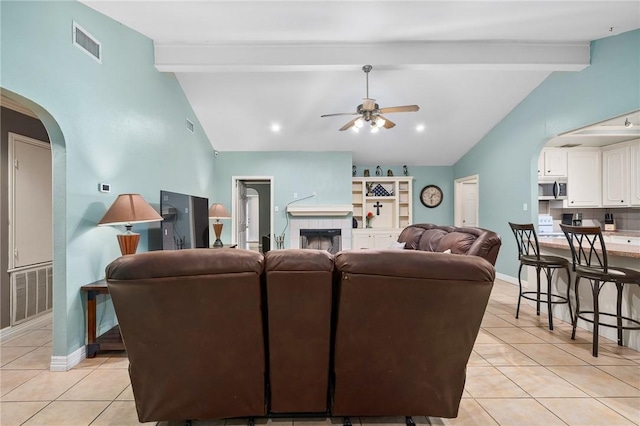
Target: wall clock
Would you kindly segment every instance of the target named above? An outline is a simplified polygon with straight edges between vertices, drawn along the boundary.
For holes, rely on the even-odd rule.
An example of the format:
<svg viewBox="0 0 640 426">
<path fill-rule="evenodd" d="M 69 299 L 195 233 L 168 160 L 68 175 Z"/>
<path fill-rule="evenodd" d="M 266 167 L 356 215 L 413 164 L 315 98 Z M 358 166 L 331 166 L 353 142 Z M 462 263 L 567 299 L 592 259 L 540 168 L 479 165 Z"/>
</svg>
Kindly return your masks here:
<svg viewBox="0 0 640 426">
<path fill-rule="evenodd" d="M 438 186 L 434 185 L 426 185 L 422 190 L 420 194 L 420 200 L 424 206 L 430 208 L 434 208 L 440 205 L 443 199 L 443 192 Z"/>
</svg>

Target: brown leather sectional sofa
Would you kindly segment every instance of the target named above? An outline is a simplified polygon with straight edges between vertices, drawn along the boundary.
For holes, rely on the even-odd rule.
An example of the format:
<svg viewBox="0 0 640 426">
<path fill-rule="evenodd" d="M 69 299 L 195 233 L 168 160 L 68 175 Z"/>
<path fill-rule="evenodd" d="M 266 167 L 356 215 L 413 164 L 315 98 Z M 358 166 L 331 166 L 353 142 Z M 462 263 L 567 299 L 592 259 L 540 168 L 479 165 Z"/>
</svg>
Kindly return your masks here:
<svg viewBox="0 0 640 426">
<path fill-rule="evenodd" d="M 495 272 L 487 256 L 494 261 L 501 239 L 493 232 L 466 228 L 451 229 L 441 239 L 456 232 L 449 248 L 432 241 L 436 251 L 460 252 L 464 246 L 479 254 L 470 256 L 425 251 L 420 249 L 425 232 L 444 228 L 425 225 L 406 228 L 399 240 L 417 247 L 412 250 L 346 250 L 334 256 L 325 251 L 292 249 L 271 251 L 265 254 L 238 249 L 201 249 L 142 253 L 121 257 L 107 267 L 106 276 L 130 363 L 130 375 L 140 422 L 280 415 L 289 413 L 346 416 L 407 416 L 456 417 L 465 382 L 466 367 L 492 288 Z"/>
</svg>

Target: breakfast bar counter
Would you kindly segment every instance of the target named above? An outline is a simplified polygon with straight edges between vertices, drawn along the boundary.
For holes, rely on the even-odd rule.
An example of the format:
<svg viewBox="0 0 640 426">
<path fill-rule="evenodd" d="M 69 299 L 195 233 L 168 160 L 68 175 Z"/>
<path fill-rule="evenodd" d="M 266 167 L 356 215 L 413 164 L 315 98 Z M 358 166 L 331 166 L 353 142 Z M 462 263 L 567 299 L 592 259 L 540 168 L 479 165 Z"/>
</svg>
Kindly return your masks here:
<svg viewBox="0 0 640 426">
<path fill-rule="evenodd" d="M 624 244 L 608 243 L 605 240 L 605 245 L 608 256 L 616 256 L 630 258 L 640 259 L 640 246 L 628 245 Z M 563 249 L 569 252 L 569 247 L 567 239 L 564 237 L 543 237 L 539 238 L 539 245 L 544 248 Z M 640 261 L 635 260 L 636 269 L 640 269 Z M 571 257 L 570 251 L 567 258 Z M 621 264 L 616 266 L 622 266 Z"/>
<path fill-rule="evenodd" d="M 640 245 L 612 243 L 608 241 L 612 235 L 628 237 L 630 242 L 639 237 L 640 232 L 634 231 L 625 231 L 621 232 L 603 232 L 609 265 L 614 266 L 640 270 Z M 549 255 L 560 256 L 572 261 L 572 256 L 566 237 L 539 237 L 540 251 L 542 255 Z M 626 285 L 623 294 L 623 314 L 635 318 L 640 318 L 640 286 L 634 285 Z M 603 285 L 600 296 L 600 312 L 615 312 L 616 290 L 615 285 Z M 623 335 L 624 345 L 640 351 L 640 331 L 633 331 L 625 330 Z M 591 292 L 587 290 L 589 285 L 587 280 L 583 279 L 580 285 L 580 303 L 581 307 L 593 306 Z M 553 316 L 566 322 L 571 323 L 569 312 L 566 305 L 553 305 Z M 567 284 L 566 273 L 554 274 L 553 284 L 561 293 L 566 292 Z M 528 283 L 523 279 L 523 286 L 536 289 L 536 277 L 535 268 L 529 267 L 527 271 Z M 600 327 L 599 335 L 615 342 L 617 340 L 615 328 Z M 570 296 L 572 307 L 576 308 L 574 283 L 575 276 L 572 271 Z M 579 320 L 578 327 L 590 331 L 594 330 L 592 324 Z"/>
</svg>

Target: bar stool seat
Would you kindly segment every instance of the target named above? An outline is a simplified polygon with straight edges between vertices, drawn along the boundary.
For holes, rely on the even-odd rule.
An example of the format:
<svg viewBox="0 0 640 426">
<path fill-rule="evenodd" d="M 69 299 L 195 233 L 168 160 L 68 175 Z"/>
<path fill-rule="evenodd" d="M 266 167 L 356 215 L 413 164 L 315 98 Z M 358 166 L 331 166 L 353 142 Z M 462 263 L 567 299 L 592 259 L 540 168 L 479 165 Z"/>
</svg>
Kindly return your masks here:
<svg viewBox="0 0 640 426">
<path fill-rule="evenodd" d="M 571 339 L 575 339 L 578 318 L 593 324 L 593 342 L 592 353 L 593 357 L 598 357 L 598 334 L 600 326 L 608 327 L 617 329 L 617 342 L 619 346 L 623 346 L 623 330 L 640 330 L 640 320 L 622 315 L 622 298 L 625 285 L 640 285 L 640 271 L 627 268 L 609 266 L 608 261 L 606 247 L 599 227 L 580 227 L 565 225 L 560 225 L 569 243 L 571 249 L 575 274 L 576 313 L 574 319 Z M 601 312 L 599 296 L 603 286 L 608 283 L 615 284 L 617 293 L 616 302 L 616 312 Z M 580 309 L 579 285 L 582 278 L 589 280 L 591 286 L 593 301 L 593 310 Z M 615 324 L 603 322 L 601 316 L 616 318 Z"/>
<path fill-rule="evenodd" d="M 565 258 L 559 256 L 545 255 L 540 255 L 539 245 L 537 235 L 533 224 L 516 224 L 509 222 L 511 228 L 517 241 L 518 249 L 518 256 L 520 263 L 518 274 L 519 290 L 519 295 L 516 313 L 515 317 L 518 319 L 521 300 L 523 298 L 536 302 L 536 313 L 540 316 L 540 303 L 547 303 L 547 308 L 549 325 L 549 329 L 553 331 L 553 321 L 552 306 L 555 304 L 568 304 L 570 316 L 573 321 L 572 310 L 570 300 L 570 262 Z M 523 291 L 521 277 L 521 273 L 523 266 L 531 266 L 536 268 L 537 279 L 536 284 L 536 290 Z M 554 271 L 560 269 L 567 271 L 567 291 L 566 296 L 554 293 L 552 289 L 552 278 Z M 546 292 L 541 290 L 541 283 L 540 274 L 543 269 L 547 278 Z"/>
</svg>

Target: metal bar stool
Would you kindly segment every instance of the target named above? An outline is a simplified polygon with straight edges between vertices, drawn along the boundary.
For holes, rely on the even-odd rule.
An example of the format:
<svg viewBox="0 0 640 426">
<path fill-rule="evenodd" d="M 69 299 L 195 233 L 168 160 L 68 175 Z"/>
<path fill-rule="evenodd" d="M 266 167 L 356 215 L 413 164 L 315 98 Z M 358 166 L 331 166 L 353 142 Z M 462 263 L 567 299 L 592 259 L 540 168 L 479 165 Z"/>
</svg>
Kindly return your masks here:
<svg viewBox="0 0 640 426">
<path fill-rule="evenodd" d="M 569 243 L 571 249 L 575 274 L 576 313 L 573 323 L 572 337 L 574 341 L 578 318 L 593 324 L 593 346 L 592 353 L 594 357 L 598 357 L 598 334 L 599 326 L 617 328 L 617 342 L 619 346 L 623 346 L 622 337 L 622 330 L 640 330 L 640 321 L 622 315 L 622 295 L 625 284 L 631 284 L 640 285 L 640 271 L 619 267 L 612 267 L 608 266 L 606 247 L 599 227 L 580 227 L 565 225 L 560 225 Z M 616 285 L 617 292 L 616 305 L 616 313 L 600 312 L 600 304 L 599 297 L 601 289 L 607 283 L 612 283 Z M 579 285 L 582 277 L 590 281 L 593 298 L 593 310 L 580 310 Z M 616 319 L 615 325 L 601 321 L 601 316 L 612 317 Z M 629 323 L 623 326 L 623 321 Z"/>
<path fill-rule="evenodd" d="M 533 224 L 516 224 L 509 222 L 511 228 L 517 241 L 518 249 L 518 257 L 520 264 L 518 273 L 519 289 L 519 296 L 515 318 L 519 318 L 519 313 L 521 298 L 531 300 L 536 302 L 536 312 L 539 317 L 540 313 L 540 303 L 546 303 L 548 308 L 548 313 L 549 329 L 553 331 L 553 325 L 552 304 L 568 304 L 570 316 L 573 319 L 572 309 L 569 297 L 570 285 L 571 280 L 570 273 L 569 261 L 563 257 L 547 255 L 540 255 L 539 245 L 537 235 Z M 521 277 L 522 268 L 526 265 L 535 267 L 537 275 L 537 286 L 536 291 L 523 291 Z M 567 292 L 566 296 L 552 293 L 552 280 L 553 272 L 558 269 L 564 269 L 567 273 Z M 541 283 L 540 276 L 541 270 L 544 270 L 547 280 L 547 286 L 546 291 L 541 291 Z"/>
</svg>

